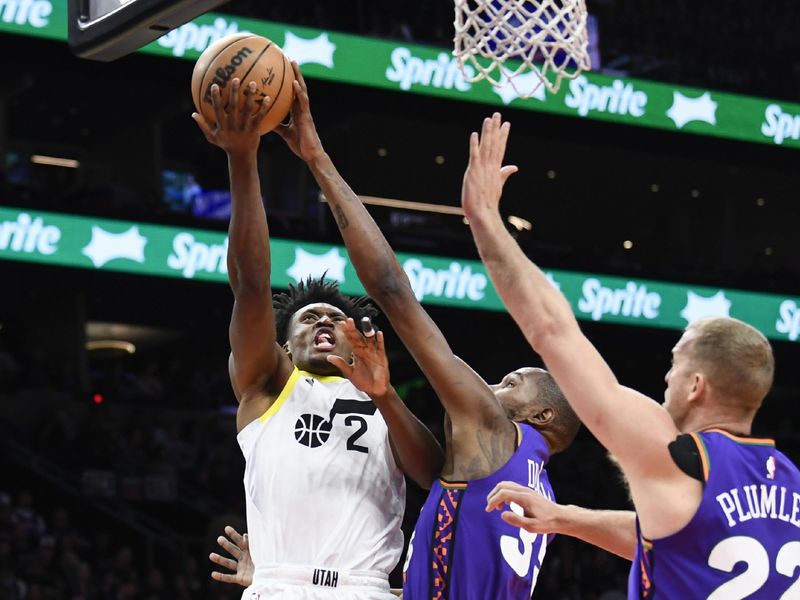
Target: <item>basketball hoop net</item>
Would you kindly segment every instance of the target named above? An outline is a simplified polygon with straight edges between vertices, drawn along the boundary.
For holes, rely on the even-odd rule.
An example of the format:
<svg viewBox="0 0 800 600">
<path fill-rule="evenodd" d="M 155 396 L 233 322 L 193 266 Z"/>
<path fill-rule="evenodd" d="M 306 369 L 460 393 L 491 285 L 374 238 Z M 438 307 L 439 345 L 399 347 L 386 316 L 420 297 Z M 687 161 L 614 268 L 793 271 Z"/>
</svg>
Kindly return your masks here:
<svg viewBox="0 0 800 600">
<path fill-rule="evenodd" d="M 472 83 L 486 78 L 494 87 L 512 86 L 520 97 L 529 97 L 543 84 L 552 94 L 558 91 L 562 78 L 572 79 L 592 67 L 588 51 L 587 14 L 585 0 L 455 0 L 455 23 L 454 54 L 465 77 Z M 524 76 L 528 74 L 536 74 L 532 79 Z"/>
</svg>

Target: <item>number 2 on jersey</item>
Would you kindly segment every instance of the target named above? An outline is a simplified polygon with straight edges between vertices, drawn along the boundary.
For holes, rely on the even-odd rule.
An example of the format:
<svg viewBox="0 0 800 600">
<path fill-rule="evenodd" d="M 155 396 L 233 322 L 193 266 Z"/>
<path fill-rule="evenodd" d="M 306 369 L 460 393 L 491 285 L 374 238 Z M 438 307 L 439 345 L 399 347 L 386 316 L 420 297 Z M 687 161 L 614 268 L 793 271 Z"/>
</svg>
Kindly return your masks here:
<svg viewBox="0 0 800 600">
<path fill-rule="evenodd" d="M 346 415 L 344 418 L 344 425 L 350 427 L 354 425 L 358 425 L 358 429 L 347 438 L 347 450 L 365 453 L 369 453 L 368 447 L 356 443 L 368 430 L 368 425 L 365 416 L 369 416 L 374 415 L 377 410 L 376 406 L 373 402 L 354 399 L 349 399 L 337 398 L 333 405 L 329 417 L 329 421 L 333 422 L 336 415 Z"/>
<path fill-rule="evenodd" d="M 367 432 L 367 420 L 361 416 L 349 415 L 344 419 L 344 424 L 351 427 L 353 424 L 358 423 L 360 427 L 347 439 L 347 449 L 364 453 L 368 453 L 368 448 L 364 446 L 355 443 L 363 434 Z"/>
</svg>

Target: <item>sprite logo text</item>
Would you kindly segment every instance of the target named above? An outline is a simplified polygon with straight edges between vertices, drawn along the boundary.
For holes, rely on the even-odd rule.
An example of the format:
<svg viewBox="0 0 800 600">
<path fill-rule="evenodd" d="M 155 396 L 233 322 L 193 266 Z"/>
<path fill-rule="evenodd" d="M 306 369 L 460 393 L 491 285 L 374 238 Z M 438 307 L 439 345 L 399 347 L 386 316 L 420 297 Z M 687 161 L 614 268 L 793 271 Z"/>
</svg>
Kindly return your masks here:
<svg viewBox="0 0 800 600">
<path fill-rule="evenodd" d="M 173 251 L 167 258 L 167 263 L 170 269 L 181 271 L 184 278 L 191 279 L 199 270 L 208 273 L 214 273 L 227 274 L 227 259 L 228 238 L 226 237 L 223 244 L 207 244 L 197 241 L 191 233 L 183 232 L 175 236 L 172 247 Z"/>
<path fill-rule="evenodd" d="M 49 17 L 53 10 L 52 4 L 47 0 L 0 0 L 0 20 L 6 23 L 13 23 L 17 25 L 29 25 L 35 28 L 40 29 L 49 26 Z"/>
<path fill-rule="evenodd" d="M 635 90 L 632 84 L 624 82 L 618 79 L 608 86 L 600 86 L 592 83 L 584 76 L 580 76 L 569 83 L 570 92 L 565 99 L 565 105 L 576 110 L 580 116 L 587 116 L 591 111 L 621 115 L 628 115 L 638 118 L 644 116 L 648 98 L 645 92 Z"/>
<path fill-rule="evenodd" d="M 614 289 L 604 286 L 597 278 L 588 278 L 582 286 L 583 297 L 578 301 L 578 308 L 581 312 L 589 314 L 593 320 L 598 321 L 606 314 L 637 318 L 654 319 L 658 317 L 661 303 L 661 296 L 657 293 L 648 291 L 646 285 L 630 281 L 622 289 Z"/>
<path fill-rule="evenodd" d="M 467 298 L 473 301 L 483 300 L 488 280 L 483 273 L 473 273 L 470 265 L 464 266 L 457 262 L 451 262 L 448 270 L 436 270 L 425 267 L 420 259 L 410 258 L 404 262 L 403 268 L 409 279 L 417 299 L 421 301 L 427 296 L 463 299 Z"/>
<path fill-rule="evenodd" d="M 192 22 L 187 23 L 159 38 L 157 42 L 160 46 L 171 49 L 173 56 L 183 57 L 187 50 L 191 50 L 199 54 L 214 42 L 228 35 L 239 33 L 238 23 L 234 22 L 228 23 L 223 17 L 217 17 L 211 25 L 199 25 Z"/>
<path fill-rule="evenodd" d="M 61 239 L 61 232 L 59 228 L 54 226 L 45 226 L 42 217 L 31 218 L 29 214 L 23 212 L 18 215 L 16 221 L 0 221 L 0 251 L 7 250 L 14 252 L 30 254 L 36 252 L 43 255 L 53 255 L 58 249 L 56 243 Z"/>
<path fill-rule="evenodd" d="M 426 60 L 413 56 L 407 47 L 398 47 L 393 50 L 391 56 L 391 66 L 386 69 L 386 78 L 390 81 L 399 83 L 401 89 L 409 90 L 413 84 L 444 89 L 455 89 L 463 92 L 471 89 L 471 84 L 465 79 L 458 66 L 457 61 L 448 54 L 443 52 L 439 54 L 436 60 Z M 467 66 L 468 74 L 472 77 L 473 71 Z"/>
<path fill-rule="evenodd" d="M 761 127 L 762 134 L 773 139 L 776 144 L 781 145 L 785 139 L 800 140 L 800 114 L 796 115 L 792 115 L 784 112 L 779 104 L 770 104 L 765 111 L 765 121 Z"/>
<path fill-rule="evenodd" d="M 786 300 L 781 303 L 779 310 L 779 319 L 776 323 L 776 329 L 779 333 L 786 334 L 789 340 L 796 341 L 800 335 L 800 307 L 792 300 Z"/>
</svg>

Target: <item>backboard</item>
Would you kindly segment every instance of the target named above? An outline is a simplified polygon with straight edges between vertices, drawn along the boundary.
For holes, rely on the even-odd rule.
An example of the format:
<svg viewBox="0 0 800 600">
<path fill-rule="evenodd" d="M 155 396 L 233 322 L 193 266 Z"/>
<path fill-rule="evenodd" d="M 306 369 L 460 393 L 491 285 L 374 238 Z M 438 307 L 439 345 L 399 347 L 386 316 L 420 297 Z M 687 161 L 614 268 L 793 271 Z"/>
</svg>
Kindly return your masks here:
<svg viewBox="0 0 800 600">
<path fill-rule="evenodd" d="M 169 31 L 222 4 L 228 0 L 68 0 L 68 40 L 71 51 L 80 57 L 102 61 L 111 61 L 126 55 L 145 45 Z"/>
</svg>

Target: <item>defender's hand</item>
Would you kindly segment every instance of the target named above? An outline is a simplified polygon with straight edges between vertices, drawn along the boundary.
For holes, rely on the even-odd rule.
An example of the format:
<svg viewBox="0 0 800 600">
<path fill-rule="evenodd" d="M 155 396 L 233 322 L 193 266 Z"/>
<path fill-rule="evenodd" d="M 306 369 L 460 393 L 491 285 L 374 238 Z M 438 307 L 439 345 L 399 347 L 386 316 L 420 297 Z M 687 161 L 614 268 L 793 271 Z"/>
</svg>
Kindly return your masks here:
<svg viewBox="0 0 800 600">
<path fill-rule="evenodd" d="M 553 502 L 530 488 L 508 481 L 498 483 L 487 497 L 486 511 L 501 510 L 513 502 L 523 509 L 524 514 L 520 515 L 509 509 L 501 514 L 501 518 L 509 524 L 522 528 L 532 533 L 542 534 L 558 533 L 558 524 L 563 515 L 565 507 Z"/>
<path fill-rule="evenodd" d="M 340 357 L 332 355 L 328 356 L 327 360 L 339 369 L 358 389 L 374 398 L 385 395 L 388 390 L 390 377 L 387 357 L 385 353 L 383 333 L 379 331 L 375 332 L 369 319 L 365 317 L 364 329 L 367 335 L 361 334 L 351 317 L 341 326 L 352 348 L 353 354 L 353 364 L 348 363 Z"/>
<path fill-rule="evenodd" d="M 514 165 L 502 166 L 510 127 L 510 122 L 501 123 L 500 113 L 494 113 L 492 117 L 484 119 L 481 135 L 473 132 L 470 138 L 470 160 L 464 176 L 462 188 L 462 206 L 467 219 L 477 219 L 485 215 L 498 212 L 499 203 L 505 181 L 519 169 Z"/>
<path fill-rule="evenodd" d="M 246 588 L 251 585 L 255 569 L 249 551 L 249 542 L 247 534 L 240 535 L 233 527 L 225 526 L 225 533 L 231 539 L 221 536 L 216 540 L 220 546 L 234 558 L 232 559 L 213 553 L 209 554 L 209 559 L 214 563 L 234 573 L 225 573 L 214 571 L 210 574 L 212 578 L 223 583 L 236 584 Z"/>
</svg>

